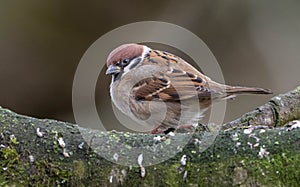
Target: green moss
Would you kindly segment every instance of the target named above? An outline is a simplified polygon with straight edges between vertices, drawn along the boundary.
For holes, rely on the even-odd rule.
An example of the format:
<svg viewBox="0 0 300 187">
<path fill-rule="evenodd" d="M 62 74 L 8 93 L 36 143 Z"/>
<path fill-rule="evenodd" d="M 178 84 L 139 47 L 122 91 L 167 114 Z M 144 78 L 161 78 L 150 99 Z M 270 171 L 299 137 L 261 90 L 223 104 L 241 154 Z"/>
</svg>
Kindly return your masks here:
<svg viewBox="0 0 300 187">
<path fill-rule="evenodd" d="M 19 159 L 19 155 L 16 150 L 16 149 L 10 147 L 6 147 L 1 150 L 2 154 L 2 157 L 7 161 L 3 163 L 5 163 L 4 166 L 9 166 L 14 163 L 18 161 Z"/>
<path fill-rule="evenodd" d="M 7 171 L 1 171 L 0 184 L 7 185 L 25 186 L 31 184 L 38 186 L 68 185 L 73 186 L 94 186 L 108 184 L 111 175 L 115 184 L 129 186 L 201 186 L 229 186 L 240 185 L 249 186 L 254 184 L 261 186 L 296 186 L 300 184 L 300 173 L 299 169 L 300 161 L 300 153 L 296 154 L 280 153 L 272 155 L 267 158 L 259 159 L 251 157 L 231 157 L 224 160 L 222 156 L 214 161 L 207 162 L 205 161 L 193 162 L 189 160 L 187 165 L 183 167 L 181 173 L 179 170 L 180 165 L 177 157 L 172 160 L 173 164 L 168 163 L 169 168 L 163 163 L 154 166 L 146 167 L 146 175 L 143 179 L 140 174 L 140 168 L 136 167 L 132 168 L 123 166 L 100 163 L 98 158 L 92 159 L 88 162 L 79 160 L 75 160 L 71 162 L 72 167 L 70 169 L 70 162 L 61 162 L 49 161 L 45 159 L 32 163 L 21 161 L 20 156 L 14 148 L 10 147 L 1 149 L 2 159 L 6 160 Z M 183 176 L 185 171 L 187 171 L 187 176 L 186 181 Z M 93 179 L 91 185 L 89 178 Z M 13 183 L 18 180 L 18 184 Z M 2 169 L 5 166 L 1 165 Z"/>
<path fill-rule="evenodd" d="M 87 169 L 84 162 L 82 161 L 73 161 L 73 178 L 79 180 L 83 179 L 85 176 L 87 172 L 86 169 L 87 171 Z"/>
<path fill-rule="evenodd" d="M 248 163 L 251 169 L 253 165 L 253 169 L 251 171 L 252 172 L 254 176 L 259 177 L 263 185 L 264 184 L 268 184 L 268 185 L 272 184 L 275 186 L 299 186 L 300 182 L 300 173 L 299 169 L 300 161 L 300 154 L 297 154 L 293 156 L 287 156 L 283 153 L 284 154 L 280 154 L 276 155 L 269 159 L 265 159 L 260 162 L 253 162 L 253 161 Z M 257 169 L 255 171 L 254 168 L 255 168 Z"/>
<path fill-rule="evenodd" d="M 269 158 L 257 159 L 258 148 L 248 149 L 247 143 L 256 143 L 254 136 L 244 135 L 243 130 L 221 132 L 220 136 L 215 139 L 216 143 L 205 151 L 199 146 L 195 144 L 189 144 L 179 153 L 165 162 L 154 166 L 146 167 L 146 176 L 141 178 L 140 167 L 129 167 L 113 164 L 101 158 L 90 149 L 81 148 L 76 149 L 82 140 L 75 143 L 67 139 L 69 130 L 62 131 L 58 126 L 42 122 L 51 127 L 42 129 L 45 133 L 44 137 L 29 138 L 26 142 L 20 138 L 26 131 L 35 132 L 36 127 L 40 127 L 38 121 L 35 125 L 25 126 L 19 133 L 15 132 L 16 138 L 8 134 L 9 129 L 18 126 L 10 122 L 1 130 L 5 139 L 0 143 L 6 146 L 0 149 L 0 186 L 113 186 L 230 186 L 238 185 L 245 186 L 300 186 L 300 175 L 299 168 L 300 162 L 299 143 L 299 130 L 295 129 L 291 131 L 279 130 L 271 130 L 265 133 L 259 133 L 259 129 L 250 133 L 259 139 L 260 145 L 264 144 L 267 150 L 270 151 Z M 112 145 L 116 140 L 126 144 L 129 148 L 148 145 L 154 137 L 144 137 L 142 142 L 135 141 L 136 137 L 127 133 L 120 137 L 114 133 L 105 133 L 98 136 L 104 138 L 98 143 L 105 142 L 107 138 Z M 57 142 L 57 137 L 63 136 L 60 132 L 64 132 L 67 144 L 74 154 L 69 158 L 63 158 L 62 149 Z M 161 149 L 160 154 L 170 154 L 162 149 L 168 144 L 173 145 L 175 141 L 180 141 L 185 139 L 179 135 L 160 144 Z M 180 165 L 179 161 L 183 153 L 188 156 L 187 165 L 179 172 Z M 98 149 L 103 152 L 109 152 L 113 147 L 107 143 Z M 128 152 L 132 151 L 125 148 L 117 152 L 125 158 Z M 29 149 L 34 146 L 40 146 L 45 149 L 38 153 L 34 153 L 35 149 Z M 34 163 L 29 161 L 29 154 L 35 157 Z M 19 121 L 19 125 L 23 124 L 22 118 L 16 118 L 15 122 Z M 250 121 L 252 116 L 246 115 L 244 121 Z M 0 110 L 0 117 L 7 114 Z M 184 180 L 184 171 L 187 171 L 187 178 Z M 236 146 L 237 142 L 241 142 L 241 147 Z M 236 133 L 238 138 L 231 139 Z M 286 150 L 294 151 L 289 154 Z M 177 151 L 177 147 L 171 150 Z M 279 137 L 288 137 L 283 139 Z"/>
<path fill-rule="evenodd" d="M 185 179 L 183 179 L 183 177 L 184 173 L 187 168 L 184 167 L 181 171 L 181 169 L 179 169 L 180 165 L 179 163 L 175 163 L 170 167 L 169 167 L 165 174 L 170 180 L 161 181 L 163 182 L 169 186 L 176 186 L 181 185 L 185 183 Z"/>
<path fill-rule="evenodd" d="M 1 159 L 0 166 L 0 182 L 1 186 L 5 185 L 12 186 L 23 186 L 24 184 L 23 180 L 24 181 L 27 177 L 22 175 L 23 172 L 26 171 L 26 168 L 29 164 L 20 162 L 20 156 L 19 154 L 13 145 L 16 144 L 16 141 L 12 141 L 9 146 L 0 149 L 0 156 L 1 154 L 0 161 Z"/>
<path fill-rule="evenodd" d="M 259 159 L 255 158 L 242 157 L 233 159 L 229 159 L 218 162 L 203 163 L 198 165 L 189 165 L 189 178 L 194 179 L 187 182 L 193 184 L 198 184 L 201 186 L 226 186 L 241 185 L 250 186 L 253 184 L 260 186 L 299 186 L 300 182 L 300 173 L 299 169 L 300 161 L 300 153 L 293 156 L 287 156 L 287 154 L 278 154 L 268 158 Z M 232 179 L 234 180 L 227 180 Z"/>
<path fill-rule="evenodd" d="M 27 157 L 22 158 L 14 146 L 18 144 L 16 139 L 11 138 L 10 145 L 1 149 L 0 150 L 0 186 L 26 186 L 30 185 L 37 186 L 53 186 L 54 184 L 57 186 L 68 184 L 70 184 L 70 179 L 73 179 L 71 183 L 77 182 L 74 179 L 77 179 L 78 185 L 81 178 L 81 176 L 85 174 L 85 170 L 83 165 L 83 161 L 74 162 L 74 169 L 70 169 L 68 162 L 62 162 L 48 161 L 47 159 L 43 159 L 29 164 L 29 159 L 26 159 Z"/>
<path fill-rule="evenodd" d="M 260 159 L 251 157 L 232 157 L 224 160 L 224 159 L 208 162 L 203 161 L 198 163 L 190 162 L 179 171 L 180 163 L 175 161 L 174 164 L 167 163 L 168 167 L 163 163 L 149 167 L 146 167 L 146 177 L 142 178 L 140 175 L 140 168 L 134 168 L 129 172 L 130 178 L 128 178 L 124 184 L 124 186 L 237 186 L 235 185 L 245 186 L 299 186 L 300 182 L 300 173 L 299 169 L 300 161 L 300 153 L 296 154 L 279 153 L 279 154 L 270 155 L 269 158 Z M 184 171 L 187 171 L 187 176 L 186 181 L 184 178 Z"/>
<path fill-rule="evenodd" d="M 16 145 L 20 143 L 18 142 L 16 137 L 12 136 L 10 138 L 10 143 Z"/>
<path fill-rule="evenodd" d="M 26 182 L 29 184 L 34 184 L 38 186 L 45 186 L 58 185 L 68 184 L 70 177 L 72 174 L 71 170 L 69 169 L 65 166 L 60 163 L 52 162 L 50 163 L 46 160 L 42 160 L 37 162 L 36 162 L 31 165 L 31 169 L 35 168 L 34 169 L 34 172 L 30 174 L 30 179 Z M 35 181 L 39 181 L 36 184 Z"/>
<path fill-rule="evenodd" d="M 253 118 L 253 114 L 248 113 L 244 114 L 241 118 L 241 123 L 244 124 L 242 123 L 247 123 Z"/>
</svg>

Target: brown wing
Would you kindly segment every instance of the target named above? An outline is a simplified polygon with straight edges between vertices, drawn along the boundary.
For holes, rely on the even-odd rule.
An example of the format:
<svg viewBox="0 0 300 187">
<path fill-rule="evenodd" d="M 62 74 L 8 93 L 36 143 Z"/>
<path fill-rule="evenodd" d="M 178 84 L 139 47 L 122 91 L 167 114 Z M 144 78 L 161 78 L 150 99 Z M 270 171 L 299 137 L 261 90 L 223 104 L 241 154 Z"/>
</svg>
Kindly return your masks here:
<svg viewBox="0 0 300 187">
<path fill-rule="evenodd" d="M 205 76 L 189 64 L 187 64 L 184 60 L 169 53 L 158 51 L 151 51 L 146 57 L 142 63 L 145 65 L 150 64 L 157 64 L 161 69 L 160 73 L 155 74 L 150 78 L 145 79 L 139 82 L 135 85 L 133 89 L 133 93 L 137 100 L 149 100 L 177 101 L 181 100 L 188 99 L 198 96 L 199 97 L 210 97 L 213 91 L 209 89 L 208 84 L 209 78 Z"/>
</svg>

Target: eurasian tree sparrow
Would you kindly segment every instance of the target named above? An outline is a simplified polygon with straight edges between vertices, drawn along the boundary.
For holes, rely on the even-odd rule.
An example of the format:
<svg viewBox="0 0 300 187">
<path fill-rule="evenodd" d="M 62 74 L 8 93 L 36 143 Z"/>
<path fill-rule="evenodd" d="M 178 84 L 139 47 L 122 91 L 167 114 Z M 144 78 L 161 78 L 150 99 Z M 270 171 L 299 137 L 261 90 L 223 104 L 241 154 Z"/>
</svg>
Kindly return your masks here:
<svg viewBox="0 0 300 187">
<path fill-rule="evenodd" d="M 110 87 L 110 94 L 113 102 L 118 109 L 122 112 L 143 125 L 148 129 L 152 129 L 152 133 L 161 132 L 170 128 L 177 128 L 181 126 L 198 123 L 203 115 L 204 111 L 208 109 L 212 102 L 235 97 L 236 94 L 268 94 L 273 93 L 269 90 L 259 88 L 232 86 L 225 85 L 217 83 L 201 73 L 191 65 L 182 59 L 170 53 L 152 49 L 144 45 L 134 44 L 125 44 L 118 47 L 111 52 L 107 59 L 107 75 L 112 75 L 112 81 Z"/>
</svg>

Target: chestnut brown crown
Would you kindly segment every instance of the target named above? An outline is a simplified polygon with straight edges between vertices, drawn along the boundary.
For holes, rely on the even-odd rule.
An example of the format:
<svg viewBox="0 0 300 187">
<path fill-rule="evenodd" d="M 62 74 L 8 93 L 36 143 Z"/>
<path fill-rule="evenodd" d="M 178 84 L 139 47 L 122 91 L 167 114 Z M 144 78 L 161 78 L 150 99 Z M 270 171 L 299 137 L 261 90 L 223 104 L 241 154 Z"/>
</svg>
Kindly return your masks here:
<svg viewBox="0 0 300 187">
<path fill-rule="evenodd" d="M 125 59 L 129 59 L 130 60 L 134 58 L 142 55 L 144 48 L 144 46 L 142 45 L 131 43 L 129 44 L 124 44 L 120 46 L 115 49 L 108 55 L 107 62 L 107 67 L 111 66 L 109 65 L 114 65 L 121 61 Z"/>
</svg>

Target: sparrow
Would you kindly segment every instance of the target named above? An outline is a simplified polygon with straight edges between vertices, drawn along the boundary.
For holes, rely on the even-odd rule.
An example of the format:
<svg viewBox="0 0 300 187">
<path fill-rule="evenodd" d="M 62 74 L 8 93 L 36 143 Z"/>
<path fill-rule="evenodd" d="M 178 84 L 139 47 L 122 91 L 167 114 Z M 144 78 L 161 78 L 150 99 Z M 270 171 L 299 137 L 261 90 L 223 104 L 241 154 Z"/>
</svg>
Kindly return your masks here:
<svg viewBox="0 0 300 187">
<path fill-rule="evenodd" d="M 183 59 L 173 54 L 166 52 L 149 48 L 145 45 L 132 43 L 121 45 L 115 49 L 108 55 L 106 63 L 108 68 L 106 74 L 112 76 L 110 87 L 110 95 L 113 103 L 119 110 L 143 126 L 152 133 L 161 133 L 171 128 L 175 129 L 196 124 L 203 118 L 205 111 L 211 106 L 212 102 L 219 101 L 235 97 L 238 94 L 271 94 L 271 90 L 260 88 L 236 86 L 231 86 L 218 83 L 203 74 Z"/>
</svg>

